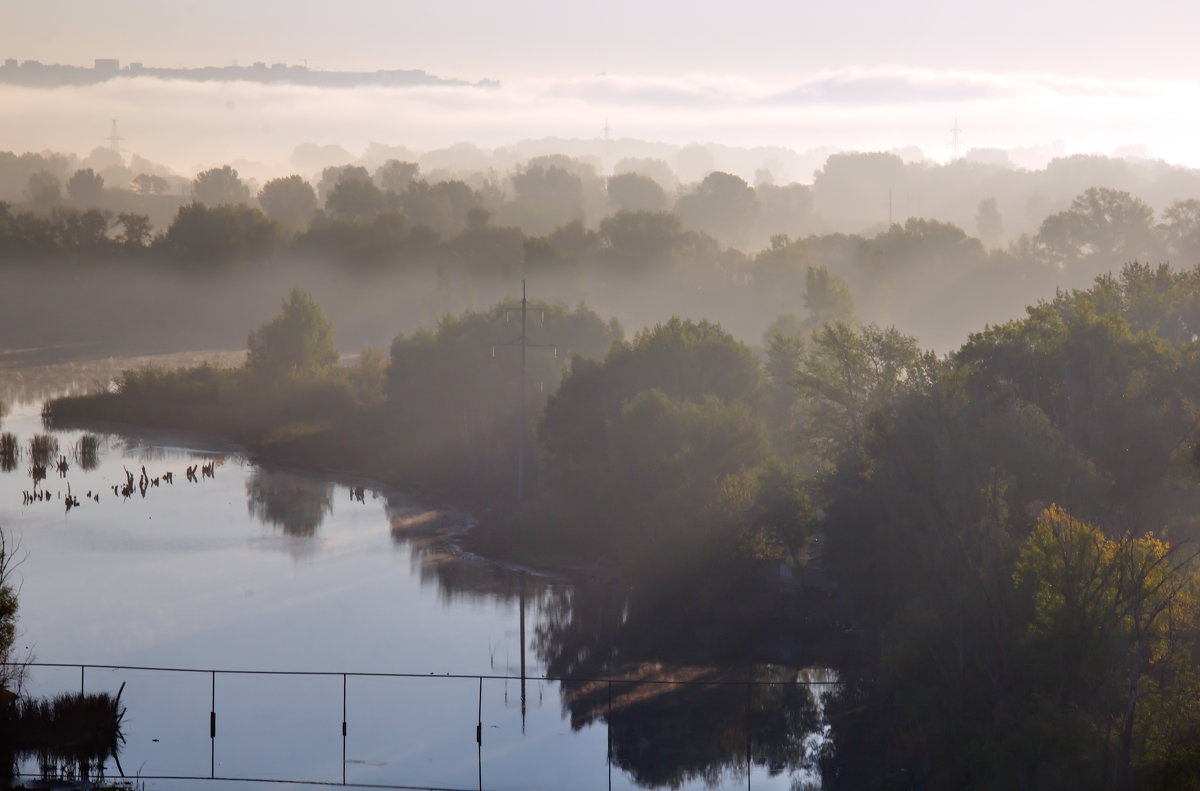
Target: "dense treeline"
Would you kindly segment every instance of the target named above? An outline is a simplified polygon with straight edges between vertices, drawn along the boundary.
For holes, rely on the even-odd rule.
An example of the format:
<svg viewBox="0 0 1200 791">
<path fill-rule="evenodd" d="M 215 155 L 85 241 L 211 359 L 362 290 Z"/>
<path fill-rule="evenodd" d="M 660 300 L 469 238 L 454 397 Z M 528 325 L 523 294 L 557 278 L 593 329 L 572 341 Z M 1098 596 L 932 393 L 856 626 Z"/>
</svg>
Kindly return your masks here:
<svg viewBox="0 0 1200 791">
<path fill-rule="evenodd" d="M 542 297 L 587 303 L 637 329 L 671 314 L 716 320 L 742 340 L 757 342 L 774 316 L 798 310 L 808 270 L 821 266 L 846 283 L 864 320 L 898 328 L 936 349 L 949 350 L 983 321 L 1002 322 L 1059 288 L 1080 288 L 1131 259 L 1191 266 L 1200 260 L 1200 186 L 1190 170 L 1086 156 L 1055 160 L 1045 171 L 1027 172 L 965 160 L 943 166 L 906 164 L 891 154 L 840 154 L 830 157 L 810 185 L 755 183 L 717 170 L 686 184 L 661 160 L 623 160 L 606 179 L 590 161 L 558 155 L 531 158 L 510 172 L 432 170 L 426 174 L 415 161 L 387 160 L 373 169 L 360 165 L 329 166 L 310 182 L 298 174 L 254 184 L 228 165 L 203 171 L 192 180 L 168 179 L 151 163 L 100 150 L 82 161 L 48 155 L 0 156 L 0 257 L 15 292 L 44 287 L 48 275 L 74 286 L 56 290 L 62 310 L 40 331 L 65 344 L 106 332 L 114 343 L 129 342 L 145 327 L 172 323 L 153 313 L 154 293 L 187 287 L 193 296 L 169 333 L 213 346 L 231 342 L 207 319 L 217 310 L 233 314 L 237 328 L 257 320 L 286 289 L 300 284 L 315 294 L 355 344 L 382 345 L 388 340 L 368 323 L 388 311 L 363 294 L 412 294 L 412 306 L 430 305 L 405 331 L 466 309 L 484 310 L 526 277 Z M 857 222 L 852 210 L 918 185 L 924 194 L 954 194 L 953 206 L 970 212 L 922 211 L 925 217 L 956 217 L 958 225 L 901 212 Z M 26 334 L 38 318 L 23 299 L 4 312 L 9 335 Z M 220 276 L 198 287 L 186 280 L 198 274 Z M 84 328 L 77 317 L 86 312 L 101 319 Z"/>
<path fill-rule="evenodd" d="M 921 378 L 897 377 L 903 387 L 877 404 L 857 442 L 844 443 L 819 487 L 829 510 L 821 528 L 828 541 L 825 561 L 875 651 L 880 683 L 871 700 L 888 714 L 842 729 L 850 742 L 857 728 L 885 728 L 874 740 L 931 788 L 1195 787 L 1200 781 L 1196 737 L 1200 723 L 1194 704 L 1200 644 L 1200 591 L 1195 560 L 1198 522 L 1196 343 L 1200 303 L 1199 274 L 1134 264 L 1085 291 L 1065 293 L 1030 310 L 1027 318 L 983 330 Z"/>
<path fill-rule="evenodd" d="M 699 609 L 736 602 L 760 586 L 762 568 L 788 568 L 794 578 L 819 578 L 837 592 L 861 646 L 860 678 L 831 703 L 838 751 L 826 778 L 831 787 L 856 787 L 864 778 L 845 768 L 856 764 L 930 788 L 1194 787 L 1199 783 L 1197 680 L 1200 676 L 1200 586 L 1194 546 L 1200 534 L 1200 425 L 1197 342 L 1200 331 L 1200 271 L 1135 264 L 1029 309 L 1026 318 L 986 328 L 943 358 L 922 350 L 914 338 L 858 320 L 847 289 L 821 268 L 808 271 L 801 316 L 777 320 L 760 355 L 715 324 L 675 318 L 622 340 L 620 328 L 584 308 L 534 304 L 531 341 L 558 344 L 559 354 L 529 354 L 529 426 L 521 426 L 510 305 L 442 320 L 436 330 L 396 338 L 389 355 L 366 351 L 355 365 L 336 366 L 330 326 L 309 296 L 296 291 L 276 318 L 251 335 L 248 365 L 235 371 L 130 372 L 114 394 L 56 402 L 48 413 L 53 420 L 105 417 L 227 433 L 263 452 L 427 486 L 489 506 L 472 542 L 481 550 L 545 562 L 595 565 L 633 581 L 650 612 L 671 601 Z M 527 496 L 515 503 L 515 457 L 523 429 L 532 431 Z M 611 656 L 595 672 L 619 671 Z"/>
</svg>

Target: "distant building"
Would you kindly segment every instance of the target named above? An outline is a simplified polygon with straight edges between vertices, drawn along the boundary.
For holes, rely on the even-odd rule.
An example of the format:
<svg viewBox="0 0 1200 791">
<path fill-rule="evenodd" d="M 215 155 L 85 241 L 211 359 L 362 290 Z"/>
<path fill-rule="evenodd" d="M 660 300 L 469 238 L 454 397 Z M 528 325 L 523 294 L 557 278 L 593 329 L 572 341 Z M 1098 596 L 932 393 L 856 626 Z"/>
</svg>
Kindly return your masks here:
<svg viewBox="0 0 1200 791">
<path fill-rule="evenodd" d="M 101 59 L 99 58 L 94 60 L 94 71 L 100 74 L 110 76 L 115 76 L 119 73 L 120 67 L 120 63 L 118 59 Z"/>
</svg>

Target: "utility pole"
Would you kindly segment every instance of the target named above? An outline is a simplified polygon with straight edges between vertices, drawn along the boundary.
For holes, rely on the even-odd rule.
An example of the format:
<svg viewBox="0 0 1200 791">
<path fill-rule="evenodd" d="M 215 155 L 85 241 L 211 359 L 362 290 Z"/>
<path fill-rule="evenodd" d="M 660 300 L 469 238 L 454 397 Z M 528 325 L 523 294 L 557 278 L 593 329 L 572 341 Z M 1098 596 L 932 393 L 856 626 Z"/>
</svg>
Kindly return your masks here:
<svg viewBox="0 0 1200 791">
<path fill-rule="evenodd" d="M 520 345 L 519 417 L 517 461 L 517 500 L 523 499 L 524 491 L 526 447 L 528 430 L 527 419 L 526 389 L 527 371 L 527 351 L 529 347 L 552 349 L 555 357 L 557 357 L 557 346 L 553 344 L 530 343 L 527 332 L 528 326 L 528 307 L 526 289 L 526 281 L 522 279 L 522 294 L 520 311 L 521 317 L 521 328 L 519 337 L 502 345 L 511 346 Z M 492 347 L 492 356 L 495 357 L 495 346 Z M 544 323 L 544 310 L 541 318 Z"/>
</svg>

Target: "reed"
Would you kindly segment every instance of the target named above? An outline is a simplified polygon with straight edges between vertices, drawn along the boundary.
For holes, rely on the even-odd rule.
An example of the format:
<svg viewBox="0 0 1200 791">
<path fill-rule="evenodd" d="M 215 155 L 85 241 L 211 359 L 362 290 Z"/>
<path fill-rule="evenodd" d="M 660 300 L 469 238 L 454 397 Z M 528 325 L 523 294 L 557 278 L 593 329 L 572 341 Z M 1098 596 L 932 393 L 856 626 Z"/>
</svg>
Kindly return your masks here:
<svg viewBox="0 0 1200 791">
<path fill-rule="evenodd" d="M 43 466 L 48 464 L 54 454 L 58 453 L 59 447 L 58 440 L 54 436 L 47 434 L 38 434 L 30 439 L 30 452 L 31 458 L 34 464 Z"/>
<path fill-rule="evenodd" d="M 99 461 L 99 450 L 100 442 L 99 437 L 93 434 L 83 434 L 76 443 L 75 452 L 75 456 L 81 467 L 85 470 L 91 470 L 97 468 Z"/>
</svg>

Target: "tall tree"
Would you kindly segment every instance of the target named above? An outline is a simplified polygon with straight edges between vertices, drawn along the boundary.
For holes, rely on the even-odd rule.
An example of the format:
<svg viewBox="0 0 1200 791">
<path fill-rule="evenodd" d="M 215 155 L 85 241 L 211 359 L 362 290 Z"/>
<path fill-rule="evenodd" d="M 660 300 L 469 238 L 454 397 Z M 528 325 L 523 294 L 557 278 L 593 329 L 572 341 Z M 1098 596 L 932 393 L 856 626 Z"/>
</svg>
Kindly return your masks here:
<svg viewBox="0 0 1200 791">
<path fill-rule="evenodd" d="M 228 165 L 199 172 L 192 183 L 192 196 L 195 201 L 209 207 L 228 205 L 247 204 L 250 198 L 250 188 L 243 183 L 238 174 L 237 170 Z"/>
<path fill-rule="evenodd" d="M 298 174 L 269 180 L 258 194 L 258 202 L 267 216 L 284 224 L 293 229 L 301 229 L 307 226 L 315 211 L 317 203 L 316 194 L 312 186 Z"/>
</svg>

